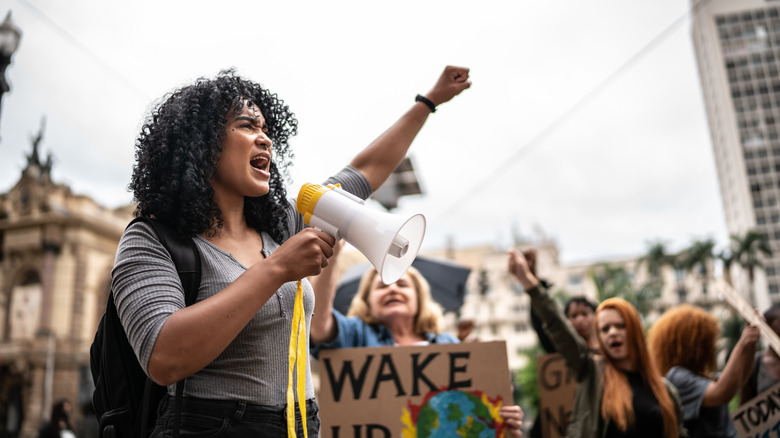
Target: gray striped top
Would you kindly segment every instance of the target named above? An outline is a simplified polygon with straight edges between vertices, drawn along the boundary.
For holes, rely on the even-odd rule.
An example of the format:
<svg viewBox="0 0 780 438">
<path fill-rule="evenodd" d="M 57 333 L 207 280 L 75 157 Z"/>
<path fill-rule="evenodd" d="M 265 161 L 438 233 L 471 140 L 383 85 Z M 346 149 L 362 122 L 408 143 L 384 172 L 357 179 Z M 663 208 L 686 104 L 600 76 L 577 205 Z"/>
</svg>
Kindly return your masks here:
<svg viewBox="0 0 780 438">
<path fill-rule="evenodd" d="M 288 379 L 288 352 L 296 283 L 290 282 L 283 285 L 266 303 L 226 349 L 209 365 L 186 379 L 185 396 L 213 399 L 241 400 L 262 405 L 285 405 Z M 112 275 L 112 286 L 119 315 L 130 342 L 145 372 L 157 337 L 167 318 L 174 312 L 185 306 L 182 286 L 170 256 L 154 236 L 152 229 L 142 222 L 129 227 L 120 240 Z M 248 269 L 228 254 L 198 235 L 194 239 L 201 256 L 202 270 L 198 301 L 218 293 Z M 328 179 L 325 184 L 340 183 L 342 188 L 365 200 L 371 193 L 371 187 L 361 173 L 347 166 L 335 176 Z M 306 340 L 308 350 L 309 329 L 314 306 L 314 295 L 310 284 L 304 279 L 304 303 L 306 322 Z M 305 226 L 292 201 L 288 205 L 288 237 L 302 230 Z M 263 253 L 266 258 L 279 246 L 267 233 L 263 232 Z M 307 400 L 315 397 L 307 354 L 306 393 Z M 175 384 L 168 388 L 169 394 L 174 394 Z"/>
</svg>

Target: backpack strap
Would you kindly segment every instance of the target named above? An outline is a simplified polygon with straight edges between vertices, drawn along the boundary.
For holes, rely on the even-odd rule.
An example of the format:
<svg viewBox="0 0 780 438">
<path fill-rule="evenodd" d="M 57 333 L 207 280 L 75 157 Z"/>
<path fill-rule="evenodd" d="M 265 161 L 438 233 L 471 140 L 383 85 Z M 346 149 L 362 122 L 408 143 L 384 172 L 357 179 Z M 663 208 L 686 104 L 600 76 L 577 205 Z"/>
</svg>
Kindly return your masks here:
<svg viewBox="0 0 780 438">
<path fill-rule="evenodd" d="M 137 217 L 131 221 L 128 227 L 137 222 L 145 222 L 151 226 L 159 240 L 169 253 L 180 277 L 185 295 L 185 305 L 189 306 L 195 303 L 201 278 L 201 261 L 198 250 L 191 238 L 182 238 L 177 232 L 174 227 L 164 222 L 149 217 Z M 184 385 L 184 378 L 176 384 L 175 409 L 175 419 L 174 437 L 178 437 L 181 418 L 181 408 Z M 153 382 L 147 377 L 144 392 L 144 404 L 142 412 L 142 426 L 140 430 L 145 431 L 148 420 L 148 407 Z"/>
<path fill-rule="evenodd" d="M 155 232 L 158 239 L 169 252 L 182 282 L 183 289 L 185 294 L 185 305 L 189 306 L 195 303 L 201 279 L 201 261 L 198 250 L 191 238 L 182 238 L 177 232 L 174 227 L 166 223 L 156 219 L 145 217 L 139 217 L 132 220 L 128 226 L 138 222 L 144 222 L 149 224 Z"/>
</svg>

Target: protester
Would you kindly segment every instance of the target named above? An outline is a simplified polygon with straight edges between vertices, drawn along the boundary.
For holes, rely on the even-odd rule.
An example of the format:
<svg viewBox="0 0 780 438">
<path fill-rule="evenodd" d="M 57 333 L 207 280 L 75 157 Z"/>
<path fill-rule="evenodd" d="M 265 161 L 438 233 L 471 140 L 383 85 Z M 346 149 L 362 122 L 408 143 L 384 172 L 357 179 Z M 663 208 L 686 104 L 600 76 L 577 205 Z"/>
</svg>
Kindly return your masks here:
<svg viewBox="0 0 780 438">
<path fill-rule="evenodd" d="M 780 381 L 780 358 L 774 349 L 768 348 L 756 353 L 753 369 L 747 382 L 740 391 L 740 405 L 744 404 Z M 766 323 L 772 328 L 775 333 L 780 334 L 780 304 L 776 303 L 764 312 L 763 316 Z"/>
<path fill-rule="evenodd" d="M 597 306 L 585 296 L 575 296 L 569 298 L 564 305 L 564 314 L 577 332 L 584 340 L 591 352 L 598 353 L 599 349 L 598 342 L 594 328 L 594 314 Z M 557 353 L 556 347 L 545 331 L 543 322 L 531 307 L 529 311 L 531 324 L 535 331 L 542 349 L 547 353 Z M 537 253 L 535 249 L 529 249 L 522 252 L 526 260 L 529 270 L 547 290 L 553 285 L 544 279 L 538 277 L 536 267 Z M 536 418 L 528 434 L 530 438 L 542 438 L 542 424 L 544 419 L 541 415 Z"/>
<path fill-rule="evenodd" d="M 92 400 L 87 400 L 82 403 L 80 408 L 81 414 L 81 418 L 76 427 L 76 435 L 80 438 L 97 438 L 100 436 L 99 431 L 99 423 L 96 417 Z"/>
<path fill-rule="evenodd" d="M 597 305 L 585 296 L 579 295 L 568 298 L 564 305 L 564 313 L 568 320 L 576 331 L 584 340 L 589 349 L 595 352 L 599 351 L 598 340 L 594 328 L 594 315 Z M 529 312 L 532 326 L 537 334 L 542 348 L 548 353 L 554 353 L 558 351 L 543 328 L 543 323 L 535 312 L 532 307 Z M 550 289 L 553 285 L 543 279 L 538 278 L 536 272 L 536 250 L 527 250 L 522 253 L 526 259 L 530 272 L 539 282 L 546 289 Z"/>
<path fill-rule="evenodd" d="M 38 438 L 76 438 L 70 418 L 72 410 L 72 405 L 68 399 L 62 399 L 53 404 L 51 411 L 50 418 L 40 429 L 38 434 Z"/>
<path fill-rule="evenodd" d="M 219 430 L 222 437 L 285 437 L 288 378 L 288 353 L 297 282 L 302 279 L 307 329 L 314 304 L 314 293 L 305 277 L 318 274 L 331 255 L 335 238 L 305 225 L 289 200 L 283 183 L 292 155 L 288 141 L 297 131 L 298 121 L 285 103 L 267 89 L 228 70 L 211 79 L 202 78 L 165 96 L 146 120 L 136 143 L 136 161 L 130 186 L 138 203 L 136 215 L 155 218 L 173 225 L 181 235 L 192 239 L 200 252 L 203 273 L 196 304 L 185 307 L 181 282 L 170 258 L 147 223 L 137 223 L 127 229 L 120 242 L 113 271 L 113 289 L 119 316 L 143 368 L 155 382 L 166 386 L 172 395 L 177 381 L 185 379 L 181 435 L 204 434 Z M 360 153 L 346 167 L 327 180 L 364 199 L 380 186 L 399 164 L 431 112 L 470 86 L 469 69 L 449 66 L 426 95 L 418 99 L 403 116 Z M 293 384 L 305 384 L 306 400 L 296 400 L 306 409 L 308 437 L 317 437 L 319 422 L 311 375 L 307 365 L 304 382 L 293 376 Z M 172 436 L 174 404 L 170 395 L 162 400 L 152 437 Z M 336 139 L 339 126 L 335 124 L 326 153 L 334 153 L 340 146 Z M 302 422 L 296 408 L 296 434 L 303 435 Z M 308 331 L 301 337 L 308 345 Z"/>
<path fill-rule="evenodd" d="M 315 315 L 323 315 L 332 314 L 331 318 L 313 317 L 311 331 L 311 341 L 318 349 L 402 345 L 423 345 L 427 343 L 454 343 L 459 341 L 451 334 L 442 331 L 442 312 L 440 306 L 433 301 L 428 283 L 414 267 L 410 267 L 405 274 L 395 282 L 389 285 L 385 285 L 375 269 L 371 268 L 364 274 L 346 317 L 335 309 L 319 295 L 319 288 L 314 288 L 317 295 L 315 303 Z"/>
<path fill-rule="evenodd" d="M 581 337 L 567 320 L 557 302 L 531 272 L 523 255 L 512 248 L 509 252 L 508 269 L 518 280 L 531 298 L 533 308 L 544 322 L 547 332 L 577 381 L 577 390 L 572 421 L 567 428 L 567 437 L 663 437 L 676 438 L 684 435 L 679 401 L 675 388 L 665 380 L 657 370 L 646 346 L 640 317 L 631 304 L 620 298 L 610 298 L 599 305 L 595 313 L 595 322 L 601 355 L 592 355 Z"/>
<path fill-rule="evenodd" d="M 459 342 L 457 338 L 442 330 L 443 320 L 441 308 L 432 298 L 428 281 L 412 266 L 396 282 L 386 285 L 373 267 L 362 276 L 357 292 L 352 301 L 347 316 L 333 308 L 337 279 L 337 266 L 341 244 L 337 244 L 334 255 L 329 266 L 323 270 L 321 275 L 311 280 L 316 296 L 314 315 L 311 324 L 312 353 L 316 358 L 322 349 L 388 346 L 442 344 Z M 499 413 L 506 422 L 509 437 L 522 437 L 521 431 L 523 412 L 519 406 L 502 406 Z"/>
<path fill-rule="evenodd" d="M 676 386 L 681 400 L 685 426 L 691 438 L 704 437 L 725 437 L 734 438 L 738 436 L 729 412 L 729 402 L 748 379 L 753 365 L 755 345 L 759 338 L 758 326 L 747 324 L 731 353 L 722 373 L 715 379 L 714 375 L 717 370 L 717 347 L 720 331 L 720 324 L 717 318 L 701 309 L 685 304 L 666 311 L 653 325 L 647 338 L 650 349 L 656 359 L 659 370 Z"/>
</svg>

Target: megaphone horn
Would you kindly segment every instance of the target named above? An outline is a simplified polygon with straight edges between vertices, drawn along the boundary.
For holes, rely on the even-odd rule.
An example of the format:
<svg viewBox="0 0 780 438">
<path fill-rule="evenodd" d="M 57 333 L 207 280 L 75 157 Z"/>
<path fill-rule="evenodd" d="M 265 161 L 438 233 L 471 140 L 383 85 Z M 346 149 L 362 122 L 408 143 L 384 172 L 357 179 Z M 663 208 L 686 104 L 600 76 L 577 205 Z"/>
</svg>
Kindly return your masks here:
<svg viewBox="0 0 780 438">
<path fill-rule="evenodd" d="M 296 203 L 296 209 L 302 215 L 306 224 L 319 229 L 333 236 L 338 240 L 342 238 L 359 250 L 369 260 L 379 273 L 384 283 L 389 284 L 398 280 L 410 266 L 418 253 L 424 236 L 426 223 L 423 215 L 417 214 L 407 218 L 371 209 L 366 206 L 364 201 L 335 185 L 324 186 L 307 182 L 300 190 Z"/>
</svg>

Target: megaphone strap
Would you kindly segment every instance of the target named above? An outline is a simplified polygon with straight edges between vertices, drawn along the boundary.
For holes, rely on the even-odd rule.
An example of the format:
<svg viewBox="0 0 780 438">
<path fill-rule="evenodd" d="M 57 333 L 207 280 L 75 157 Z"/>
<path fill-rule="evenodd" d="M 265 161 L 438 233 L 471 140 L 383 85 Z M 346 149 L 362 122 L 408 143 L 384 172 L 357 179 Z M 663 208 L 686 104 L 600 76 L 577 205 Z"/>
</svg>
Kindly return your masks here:
<svg viewBox="0 0 780 438">
<path fill-rule="evenodd" d="M 295 429 L 295 396 L 297 392 L 298 404 L 302 421 L 304 437 L 308 438 L 306 415 L 306 357 L 307 353 L 306 346 L 302 280 L 298 280 L 297 285 L 291 331 L 288 361 L 289 366 L 288 375 L 287 404 L 286 408 L 288 437 L 297 437 Z M 295 386 L 293 384 L 293 377 L 294 369 L 296 372 Z"/>
</svg>

